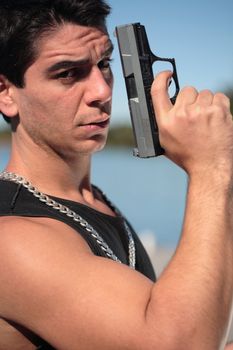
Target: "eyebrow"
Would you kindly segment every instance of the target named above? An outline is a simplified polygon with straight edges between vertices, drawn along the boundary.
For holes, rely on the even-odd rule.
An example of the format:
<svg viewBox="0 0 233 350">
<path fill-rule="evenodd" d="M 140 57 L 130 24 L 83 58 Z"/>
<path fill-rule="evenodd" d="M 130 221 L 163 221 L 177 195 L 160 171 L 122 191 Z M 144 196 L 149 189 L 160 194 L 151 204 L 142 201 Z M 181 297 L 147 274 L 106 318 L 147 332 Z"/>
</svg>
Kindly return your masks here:
<svg viewBox="0 0 233 350">
<path fill-rule="evenodd" d="M 64 69 L 68 69 L 84 65 L 84 66 L 90 63 L 90 61 L 91 60 L 83 58 L 85 59 L 74 60 L 76 61 L 70 60 L 66 60 L 58 62 L 57 62 L 51 66 L 46 70 L 46 73 L 52 73 L 59 70 Z M 111 55 L 113 51 L 114 47 L 112 43 L 113 42 L 111 42 L 109 47 L 106 50 L 103 55 L 103 57 L 106 57 Z"/>
<path fill-rule="evenodd" d="M 90 61 L 87 59 L 81 59 L 79 60 L 74 61 L 70 60 L 66 60 L 58 62 L 49 67 L 46 71 L 46 73 L 52 73 L 59 70 L 64 69 L 68 69 L 74 67 L 85 65 L 89 63 Z"/>
</svg>

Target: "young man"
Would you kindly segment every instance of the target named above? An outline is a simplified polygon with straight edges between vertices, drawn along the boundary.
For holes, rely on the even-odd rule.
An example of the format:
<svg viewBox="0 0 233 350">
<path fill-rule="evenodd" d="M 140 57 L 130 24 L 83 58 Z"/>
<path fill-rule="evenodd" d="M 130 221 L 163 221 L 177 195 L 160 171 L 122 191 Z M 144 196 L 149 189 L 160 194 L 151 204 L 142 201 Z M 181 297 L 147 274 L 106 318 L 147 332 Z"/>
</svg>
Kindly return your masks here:
<svg viewBox="0 0 233 350">
<path fill-rule="evenodd" d="M 103 1 L 55 0 L 1 1 L 0 10 L 1 31 L 0 40 L 0 110 L 12 126 L 12 146 L 11 157 L 0 182 L 0 253 L 1 257 L 0 272 L 0 349 L 25 349 L 103 350 L 146 349 L 224 349 L 230 317 L 233 287 L 232 194 L 233 154 L 233 128 L 228 99 L 222 94 L 213 94 L 209 91 L 197 92 L 192 86 L 182 89 L 173 107 L 170 102 L 166 89 L 172 72 L 163 72 L 155 80 L 151 92 L 160 130 L 161 142 L 166 151 L 166 156 L 185 169 L 189 176 L 186 211 L 182 235 L 176 252 L 169 265 L 156 283 L 153 270 L 145 252 L 132 228 L 99 190 L 91 185 L 90 174 L 91 155 L 105 146 L 110 118 L 113 80 L 110 65 L 112 46 L 105 25 L 105 18 L 110 9 Z"/>
</svg>

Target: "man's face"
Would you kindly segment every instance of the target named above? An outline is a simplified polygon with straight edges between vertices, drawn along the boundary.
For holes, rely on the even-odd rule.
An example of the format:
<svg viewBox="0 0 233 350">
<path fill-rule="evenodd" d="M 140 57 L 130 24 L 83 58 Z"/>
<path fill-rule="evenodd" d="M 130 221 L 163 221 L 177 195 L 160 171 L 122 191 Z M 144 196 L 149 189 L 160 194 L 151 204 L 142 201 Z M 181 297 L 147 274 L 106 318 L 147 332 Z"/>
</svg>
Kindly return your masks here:
<svg viewBox="0 0 233 350">
<path fill-rule="evenodd" d="M 14 88 L 15 98 L 18 108 L 20 119 L 17 132 L 27 140 L 29 136 L 36 144 L 64 155 L 71 156 L 78 153 L 91 153 L 102 148 L 106 140 L 111 108 L 112 89 L 113 79 L 109 64 L 112 48 L 111 41 L 104 30 L 71 24 L 65 24 L 41 39 L 38 44 L 38 57 L 25 73 L 25 85 L 23 89 Z"/>
</svg>

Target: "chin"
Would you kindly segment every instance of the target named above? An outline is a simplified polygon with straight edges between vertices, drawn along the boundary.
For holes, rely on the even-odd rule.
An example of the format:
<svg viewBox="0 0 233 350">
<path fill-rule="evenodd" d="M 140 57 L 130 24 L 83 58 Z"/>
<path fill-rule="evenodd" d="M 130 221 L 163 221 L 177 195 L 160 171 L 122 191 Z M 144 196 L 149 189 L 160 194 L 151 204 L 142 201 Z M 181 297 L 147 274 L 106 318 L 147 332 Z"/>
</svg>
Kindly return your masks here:
<svg viewBox="0 0 233 350">
<path fill-rule="evenodd" d="M 77 153 L 81 154 L 90 155 L 100 151 L 103 150 L 106 144 L 107 138 L 102 135 L 98 135 L 87 141 L 86 142 L 86 143 L 81 146 L 83 147 L 77 147 L 76 151 L 76 155 Z"/>
<path fill-rule="evenodd" d="M 103 142 L 96 144 L 92 152 L 93 153 L 99 152 L 100 151 L 104 149 L 106 145 L 106 141 L 107 141 L 105 138 L 104 142 Z"/>
</svg>

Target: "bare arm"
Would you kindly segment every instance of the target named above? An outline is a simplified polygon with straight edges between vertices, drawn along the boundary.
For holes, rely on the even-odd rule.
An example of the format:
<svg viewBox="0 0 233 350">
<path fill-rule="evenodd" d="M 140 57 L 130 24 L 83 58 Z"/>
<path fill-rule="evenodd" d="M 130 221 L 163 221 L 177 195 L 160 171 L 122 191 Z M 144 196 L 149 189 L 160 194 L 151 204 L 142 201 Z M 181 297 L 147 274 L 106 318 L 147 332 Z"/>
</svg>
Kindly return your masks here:
<svg viewBox="0 0 233 350">
<path fill-rule="evenodd" d="M 233 281 L 232 276 L 233 249 L 232 242 L 233 222 L 231 213 L 232 209 L 232 162 L 233 150 L 232 117 L 229 111 L 229 100 L 221 94 L 214 95 L 209 91 L 204 91 L 199 94 L 191 87 L 183 89 L 178 97 L 175 107 L 170 110 L 170 104 L 163 93 L 163 80 L 158 80 L 157 84 L 154 84 L 153 96 L 160 129 L 161 142 L 165 147 L 167 156 L 176 163 L 185 169 L 189 176 L 188 190 L 185 216 L 181 238 L 176 254 L 161 279 L 174 283 L 168 302 L 173 304 L 172 311 L 173 318 L 177 318 L 177 325 L 182 325 L 181 308 L 184 307 L 185 320 L 187 327 L 183 330 L 189 332 L 191 342 L 189 349 L 218 349 L 220 345 L 218 336 L 226 331 L 231 311 Z M 177 300 L 172 301 L 172 294 L 176 296 Z M 173 312 L 177 305 L 179 312 Z M 195 318 L 199 312 L 198 320 Z M 155 297 L 155 302 L 160 299 Z M 155 288 L 156 294 L 159 288 Z"/>
<path fill-rule="evenodd" d="M 103 258 L 93 256 L 85 242 L 65 225 L 47 219 L 33 220 L 23 219 L 11 220 L 7 219 L 1 223 L 0 308 L 1 314 L 26 326 L 41 336 L 58 349 L 71 350 L 81 349 L 122 350 L 173 349 L 216 350 L 224 347 L 227 326 L 230 315 L 233 290 L 233 247 L 232 238 L 233 224 L 230 213 L 232 206 L 232 144 L 233 128 L 227 100 L 222 96 L 199 95 L 192 89 L 182 91 L 174 108 L 170 105 L 165 89 L 167 74 L 165 73 L 156 79 L 156 87 L 152 91 L 161 133 L 161 141 L 166 150 L 167 156 L 185 169 L 189 175 L 189 180 L 185 218 L 181 239 L 174 257 L 156 284 L 127 267 Z"/>
</svg>

